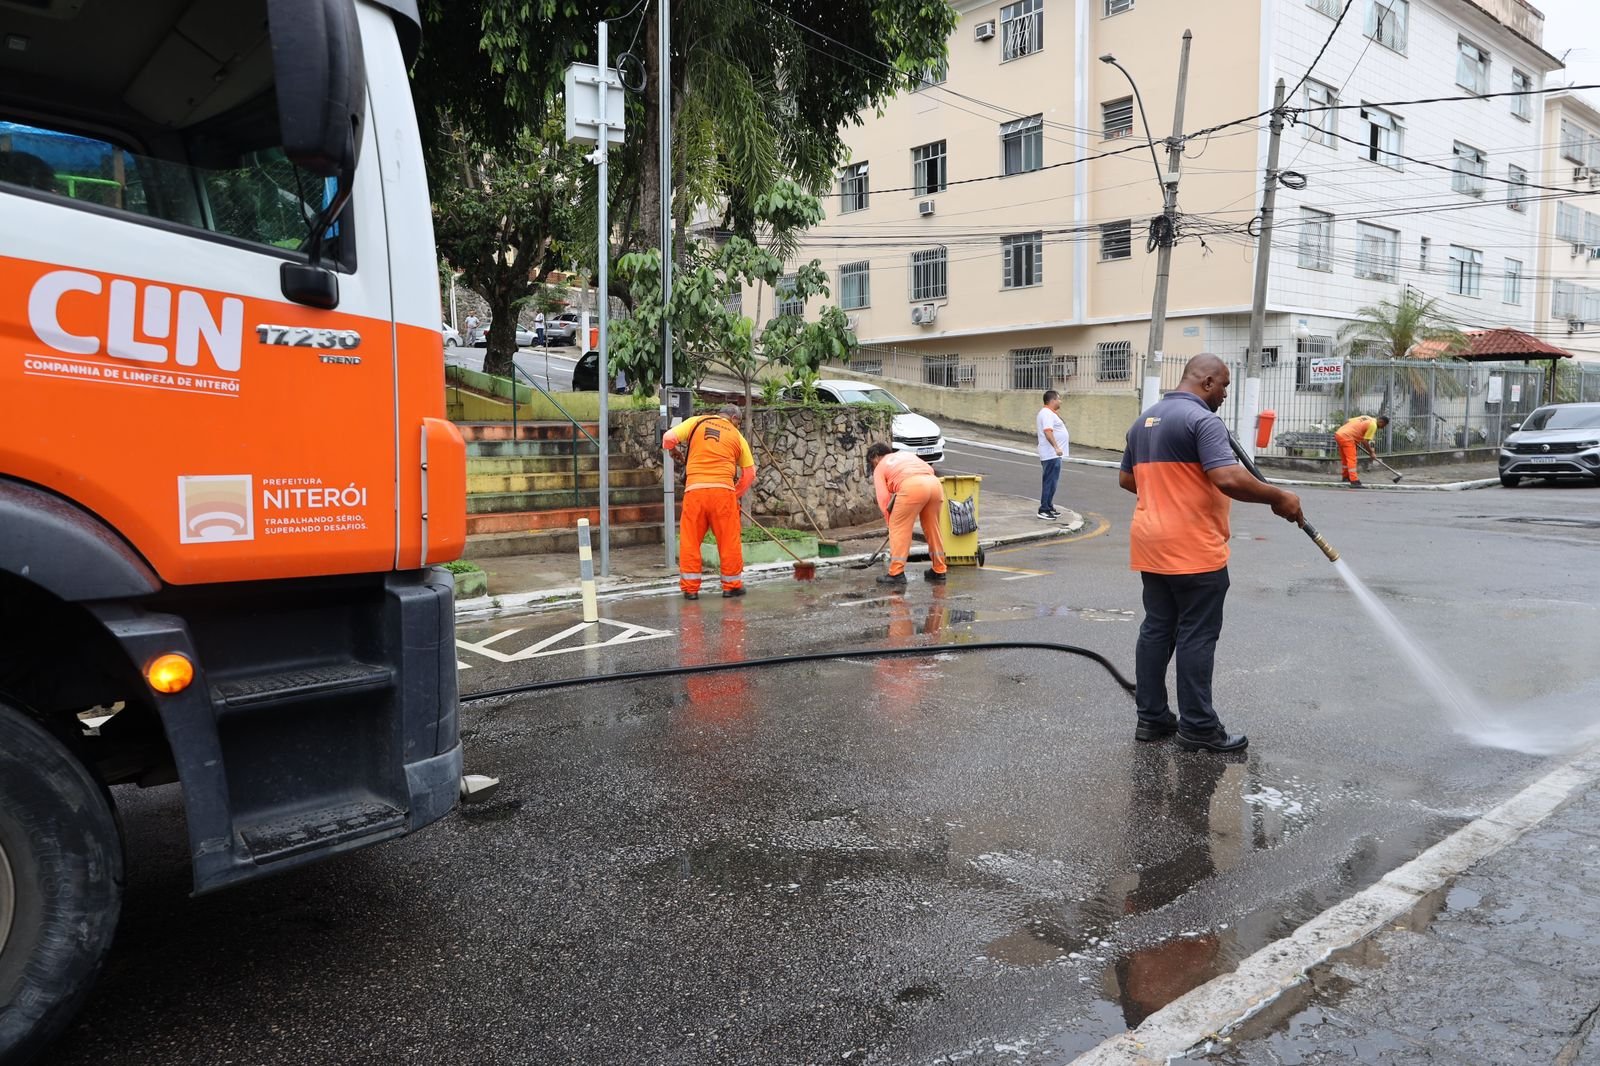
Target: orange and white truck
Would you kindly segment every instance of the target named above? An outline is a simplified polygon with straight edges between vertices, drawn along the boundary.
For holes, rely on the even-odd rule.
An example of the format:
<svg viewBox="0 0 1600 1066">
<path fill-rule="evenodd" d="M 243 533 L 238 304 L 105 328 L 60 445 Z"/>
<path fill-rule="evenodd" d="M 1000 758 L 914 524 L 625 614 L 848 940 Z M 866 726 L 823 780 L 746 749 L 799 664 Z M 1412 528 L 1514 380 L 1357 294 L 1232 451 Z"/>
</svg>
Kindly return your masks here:
<svg viewBox="0 0 1600 1066">
<path fill-rule="evenodd" d="M 0 0 L 0 1063 L 26 1061 L 51 1039 L 83 997 L 109 945 L 118 915 L 124 863 L 111 787 L 131 783 L 180 787 L 196 892 L 233 885 L 399 836 L 440 818 L 456 803 L 461 777 L 451 576 L 432 565 L 458 558 L 465 538 L 465 447 L 445 417 L 438 272 L 408 67 L 421 33 L 415 0 Z"/>
</svg>

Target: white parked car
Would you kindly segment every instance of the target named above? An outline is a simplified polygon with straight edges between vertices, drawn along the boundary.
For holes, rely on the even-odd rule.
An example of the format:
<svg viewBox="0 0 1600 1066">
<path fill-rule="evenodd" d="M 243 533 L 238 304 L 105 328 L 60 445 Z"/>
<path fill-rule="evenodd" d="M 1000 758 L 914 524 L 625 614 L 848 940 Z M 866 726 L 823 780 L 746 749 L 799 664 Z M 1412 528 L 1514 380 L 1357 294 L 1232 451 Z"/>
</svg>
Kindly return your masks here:
<svg viewBox="0 0 1600 1066">
<path fill-rule="evenodd" d="M 897 451 L 909 451 L 931 464 L 941 462 L 944 456 L 945 442 L 941 429 L 935 422 L 912 411 L 888 390 L 874 384 L 838 379 L 825 379 L 817 383 L 816 390 L 819 401 L 826 403 L 878 404 L 887 406 L 895 411 L 892 423 L 892 447 Z M 799 396 L 798 386 L 790 389 L 791 399 Z"/>
<path fill-rule="evenodd" d="M 441 327 L 441 332 L 443 340 L 443 344 L 445 348 L 457 348 L 463 346 L 463 340 L 459 332 L 455 329 L 447 325 Z"/>
</svg>

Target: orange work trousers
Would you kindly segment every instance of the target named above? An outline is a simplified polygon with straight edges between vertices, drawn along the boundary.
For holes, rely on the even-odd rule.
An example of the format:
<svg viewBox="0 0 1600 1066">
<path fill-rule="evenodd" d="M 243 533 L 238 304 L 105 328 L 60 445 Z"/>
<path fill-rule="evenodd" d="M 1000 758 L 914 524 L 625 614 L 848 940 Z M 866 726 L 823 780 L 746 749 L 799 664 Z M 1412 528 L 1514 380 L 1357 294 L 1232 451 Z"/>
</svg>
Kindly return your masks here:
<svg viewBox="0 0 1600 1066">
<path fill-rule="evenodd" d="M 701 544 L 708 529 L 712 532 L 718 550 L 722 590 L 741 588 L 743 567 L 739 500 L 731 487 L 694 488 L 684 492 L 681 514 L 679 547 L 680 563 L 680 588 L 682 592 L 699 592 L 702 580 Z"/>
<path fill-rule="evenodd" d="M 945 505 L 942 484 L 935 475 L 919 475 L 904 482 L 896 493 L 889 518 L 890 555 L 888 573 L 892 575 L 903 574 L 909 556 L 915 522 L 920 518 L 923 534 L 928 546 L 932 570 L 943 574 L 947 569 L 939 525 L 940 511 Z"/>
<path fill-rule="evenodd" d="M 1340 455 L 1342 470 L 1342 477 L 1347 481 L 1355 481 L 1359 480 L 1357 464 L 1358 458 L 1357 444 L 1355 440 L 1340 436 L 1335 436 Z"/>
</svg>

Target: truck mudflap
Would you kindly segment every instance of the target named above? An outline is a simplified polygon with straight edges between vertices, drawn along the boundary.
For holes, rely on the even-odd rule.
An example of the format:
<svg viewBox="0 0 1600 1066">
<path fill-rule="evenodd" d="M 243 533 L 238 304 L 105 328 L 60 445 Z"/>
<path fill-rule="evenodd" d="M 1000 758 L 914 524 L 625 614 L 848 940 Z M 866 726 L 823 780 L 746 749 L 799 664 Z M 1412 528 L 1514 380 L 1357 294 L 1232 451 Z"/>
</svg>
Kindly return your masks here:
<svg viewBox="0 0 1600 1066">
<path fill-rule="evenodd" d="M 195 666 L 194 680 L 178 694 L 153 695 L 183 788 L 196 893 L 206 892 L 391 839 L 427 825 L 449 812 L 458 798 L 462 758 L 459 741 L 451 579 L 443 570 L 423 570 L 317 582 L 268 582 L 208 589 L 203 595 L 178 595 L 159 612 L 107 607 L 101 618 L 136 665 L 175 651 Z M 254 618 L 249 626 L 229 620 Z"/>
</svg>

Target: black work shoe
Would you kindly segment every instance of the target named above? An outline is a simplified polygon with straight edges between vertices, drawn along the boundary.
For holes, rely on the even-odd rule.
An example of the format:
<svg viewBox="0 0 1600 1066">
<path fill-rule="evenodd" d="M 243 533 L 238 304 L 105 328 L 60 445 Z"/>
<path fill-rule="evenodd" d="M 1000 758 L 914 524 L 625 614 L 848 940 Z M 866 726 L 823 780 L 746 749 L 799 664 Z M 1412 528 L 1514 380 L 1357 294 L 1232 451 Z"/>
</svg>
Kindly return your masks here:
<svg viewBox="0 0 1600 1066">
<path fill-rule="evenodd" d="M 1244 751 L 1248 745 L 1248 737 L 1243 734 L 1230 734 L 1224 729 L 1220 727 L 1212 733 L 1202 736 L 1189 735 L 1179 730 L 1176 735 L 1176 744 L 1184 750 L 1193 752 L 1206 751 L 1220 753 L 1235 753 Z"/>
<path fill-rule="evenodd" d="M 1359 480 L 1352 480 L 1347 483 L 1347 487 L 1355 489 L 1361 489 L 1365 488 L 1364 484 Z"/>
<path fill-rule="evenodd" d="M 887 574 L 879 575 L 876 579 L 876 584 L 880 586 L 904 590 L 907 585 L 907 579 L 903 573 L 892 575 Z"/>
<path fill-rule="evenodd" d="M 924 580 L 928 582 L 941 584 L 947 582 L 947 572 L 939 572 L 935 571 L 931 569 L 924 572 Z"/>
<path fill-rule="evenodd" d="M 684 599 L 689 601 L 698 600 L 699 596 L 699 592 L 683 592 L 682 594 Z"/>
<path fill-rule="evenodd" d="M 734 598 L 743 597 L 746 592 L 745 587 L 741 587 L 726 589 L 722 590 L 722 598 Z"/>
<path fill-rule="evenodd" d="M 1135 740 L 1142 742 L 1151 742 L 1163 740 L 1177 732 L 1178 728 L 1178 718 L 1173 715 L 1168 715 L 1165 719 L 1155 722 L 1149 722 L 1141 719 L 1136 727 Z"/>
</svg>

